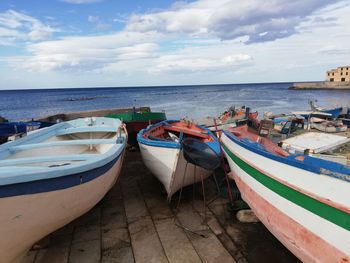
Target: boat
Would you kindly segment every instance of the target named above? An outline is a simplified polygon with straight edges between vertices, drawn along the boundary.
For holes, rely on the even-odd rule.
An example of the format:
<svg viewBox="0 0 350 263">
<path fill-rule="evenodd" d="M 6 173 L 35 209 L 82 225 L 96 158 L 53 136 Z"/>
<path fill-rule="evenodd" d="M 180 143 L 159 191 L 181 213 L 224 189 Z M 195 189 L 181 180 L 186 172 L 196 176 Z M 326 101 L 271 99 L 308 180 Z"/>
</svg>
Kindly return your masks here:
<svg viewBox="0 0 350 263">
<path fill-rule="evenodd" d="M 59 123 L 50 127 L 36 131 L 20 139 L 0 145 L 0 250 L 1 262 L 11 262 L 20 261 L 33 244 L 42 238 L 65 225 L 85 213 L 98 203 L 113 185 L 117 181 L 124 155 L 127 137 L 127 132 L 120 120 L 105 118 L 83 118 L 71 121 Z"/>
<path fill-rule="evenodd" d="M 27 131 L 27 126 L 25 123 L 19 122 L 4 122 L 0 123 L 0 143 L 2 143 L 7 142 L 8 138 L 9 137 L 15 135 L 21 135 L 26 133 Z"/>
<path fill-rule="evenodd" d="M 26 135 L 29 132 L 31 132 L 40 128 L 42 128 L 42 124 L 39 122 L 33 121 L 30 121 L 26 122 L 0 122 L 0 144 L 6 142 L 11 138 L 11 140 L 14 140 L 21 137 Z"/>
<path fill-rule="evenodd" d="M 241 125 L 247 124 L 248 122 L 252 122 L 257 121 L 258 113 L 257 111 L 251 112 L 249 107 L 242 106 L 237 108 L 233 106 L 229 108 L 229 109 L 222 113 L 220 115 L 217 119 L 215 118 L 208 117 L 198 120 L 197 123 L 206 127 L 211 131 L 217 131 L 221 132 L 222 130 Z"/>
<path fill-rule="evenodd" d="M 331 133 L 336 133 L 343 132 L 347 131 L 348 128 L 346 124 L 345 126 L 341 120 L 336 120 L 338 121 L 330 121 L 316 122 L 312 122 L 310 126 L 311 126 L 311 128 L 318 130 L 322 132 Z"/>
<path fill-rule="evenodd" d="M 168 196 L 168 201 L 170 201 L 173 194 L 182 188 L 200 181 L 208 177 L 213 172 L 187 162 L 184 157 L 182 141 L 188 138 L 194 138 L 210 147 L 218 157 L 220 154 L 220 150 L 217 137 L 206 128 L 184 120 L 167 120 L 150 126 L 142 130 L 138 133 L 137 138 L 143 161 L 147 167 L 158 179 L 163 184 Z"/>
<path fill-rule="evenodd" d="M 240 191 L 243 198 L 261 221 L 277 239 L 281 242 L 295 255 L 303 262 L 350 262 L 350 167 L 305 155 L 291 155 L 273 143 L 269 139 L 260 137 L 249 130 L 247 126 L 244 126 L 224 131 L 222 137 L 222 145 L 231 170 L 231 175 L 234 179 Z"/>
<path fill-rule="evenodd" d="M 334 119 L 338 118 L 341 113 L 343 112 L 343 108 L 341 107 L 336 107 L 328 109 L 327 109 L 320 107 L 316 106 L 314 101 L 309 101 L 309 105 L 310 105 L 312 111 L 317 112 L 327 113 L 330 114 L 333 119 Z"/>
<path fill-rule="evenodd" d="M 128 143 L 132 146 L 137 146 L 137 133 L 142 129 L 146 128 L 148 125 L 157 123 L 161 121 L 166 120 L 166 114 L 163 112 L 154 112 L 142 110 L 138 110 L 134 109 L 134 110 L 126 112 L 114 113 L 110 113 L 104 117 L 115 118 L 122 120 L 126 125 L 128 133 Z"/>
</svg>

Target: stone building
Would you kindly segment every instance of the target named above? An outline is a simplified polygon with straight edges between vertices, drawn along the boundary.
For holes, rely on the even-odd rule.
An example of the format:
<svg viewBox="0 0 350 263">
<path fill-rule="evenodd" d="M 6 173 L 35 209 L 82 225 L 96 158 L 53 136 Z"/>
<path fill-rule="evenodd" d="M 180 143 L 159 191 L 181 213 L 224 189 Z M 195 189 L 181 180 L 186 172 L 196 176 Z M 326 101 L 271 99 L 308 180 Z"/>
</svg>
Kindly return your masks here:
<svg viewBox="0 0 350 263">
<path fill-rule="evenodd" d="M 326 81 L 331 82 L 350 82 L 350 66 L 342 66 L 328 71 L 327 70 L 326 77 Z"/>
</svg>

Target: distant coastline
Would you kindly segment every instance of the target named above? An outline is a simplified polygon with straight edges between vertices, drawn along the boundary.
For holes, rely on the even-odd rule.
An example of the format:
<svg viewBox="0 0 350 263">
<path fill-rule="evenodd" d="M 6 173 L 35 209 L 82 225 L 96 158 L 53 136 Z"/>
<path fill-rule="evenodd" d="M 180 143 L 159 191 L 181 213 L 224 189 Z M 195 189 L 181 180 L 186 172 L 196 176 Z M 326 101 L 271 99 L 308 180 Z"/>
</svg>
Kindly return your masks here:
<svg viewBox="0 0 350 263">
<path fill-rule="evenodd" d="M 333 82 L 323 81 L 319 81 L 317 82 L 300 82 L 294 83 L 288 88 L 291 90 L 350 90 L 350 82 Z"/>
</svg>

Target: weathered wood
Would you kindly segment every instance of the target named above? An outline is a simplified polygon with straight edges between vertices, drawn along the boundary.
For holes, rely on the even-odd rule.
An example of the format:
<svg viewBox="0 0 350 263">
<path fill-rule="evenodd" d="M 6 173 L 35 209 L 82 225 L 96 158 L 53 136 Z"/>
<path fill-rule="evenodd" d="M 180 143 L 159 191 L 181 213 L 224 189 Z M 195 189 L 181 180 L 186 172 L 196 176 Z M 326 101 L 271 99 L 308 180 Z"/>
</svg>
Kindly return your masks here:
<svg viewBox="0 0 350 263">
<path fill-rule="evenodd" d="M 162 246 L 150 216 L 146 216 L 135 221 L 129 224 L 129 228 L 134 255 L 136 262 L 142 263 L 158 262 L 162 263 L 163 262 L 168 262 L 167 258 L 165 254 Z"/>
<path fill-rule="evenodd" d="M 198 213 L 194 211 L 193 207 L 187 203 L 183 203 L 180 208 L 177 217 L 182 225 L 198 233 L 205 235 L 207 237 L 202 237 L 188 232 L 187 234 L 196 250 L 203 262 L 236 262 L 223 246 L 214 233 L 209 230 L 206 226 L 202 224 L 203 219 Z"/>
<path fill-rule="evenodd" d="M 70 248 L 71 242 L 71 236 L 69 235 L 58 235 L 54 236 L 51 236 L 51 241 L 50 245 L 47 249 L 43 250 L 39 250 L 36 258 L 35 263 L 44 263 L 48 262 L 53 263 L 64 263 L 68 262 Z"/>
<path fill-rule="evenodd" d="M 82 263 L 80 262 L 89 263 L 96 263 L 100 262 L 101 256 L 101 244 L 100 240 L 90 240 L 90 241 L 74 243 L 72 245 L 69 260 L 70 263 Z"/>
<path fill-rule="evenodd" d="M 180 224 L 176 220 L 171 210 L 167 201 L 160 191 L 160 184 L 152 177 L 148 177 L 141 181 L 140 181 L 139 185 L 142 191 L 148 210 L 150 213 L 166 255 L 169 262 L 202 262 L 184 231 L 175 224 Z"/>
</svg>

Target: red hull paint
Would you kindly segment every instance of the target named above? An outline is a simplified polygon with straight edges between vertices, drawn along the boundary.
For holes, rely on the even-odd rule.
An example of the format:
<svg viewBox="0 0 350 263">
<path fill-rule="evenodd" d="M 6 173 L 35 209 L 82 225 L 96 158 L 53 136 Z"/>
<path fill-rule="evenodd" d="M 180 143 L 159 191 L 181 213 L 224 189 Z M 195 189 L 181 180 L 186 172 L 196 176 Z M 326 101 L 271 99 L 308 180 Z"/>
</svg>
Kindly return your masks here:
<svg viewBox="0 0 350 263">
<path fill-rule="evenodd" d="M 304 262 L 327 262 L 331 263 L 338 262 L 350 262 L 350 258 L 346 255 L 292 219 L 264 199 L 259 195 L 236 175 L 234 175 L 235 180 L 244 200 L 246 201 L 258 217 L 274 236 L 278 238 L 291 252 Z"/>
</svg>

